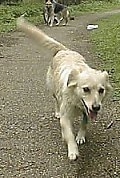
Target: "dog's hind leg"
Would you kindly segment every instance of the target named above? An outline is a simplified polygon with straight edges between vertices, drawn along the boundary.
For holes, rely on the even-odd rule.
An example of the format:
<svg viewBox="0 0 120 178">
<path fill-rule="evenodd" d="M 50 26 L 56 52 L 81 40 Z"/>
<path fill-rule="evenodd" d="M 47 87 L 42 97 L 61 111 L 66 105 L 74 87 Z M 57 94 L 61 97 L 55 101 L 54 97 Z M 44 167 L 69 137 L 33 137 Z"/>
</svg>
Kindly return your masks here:
<svg viewBox="0 0 120 178">
<path fill-rule="evenodd" d="M 59 14 L 57 17 L 56 15 L 56 19 L 57 21 L 56 25 L 57 27 L 60 23 L 60 21 L 59 17 L 60 19 Z"/>
<path fill-rule="evenodd" d="M 54 92 L 55 91 L 54 86 L 53 78 L 52 71 L 51 67 L 49 66 L 46 79 L 46 82 L 48 90 L 50 91 L 53 96 L 55 100 L 55 116 L 56 118 L 60 118 L 60 110 L 59 103 L 57 97 Z"/>
<path fill-rule="evenodd" d="M 59 26 L 60 22 L 60 20 L 58 18 L 57 21 L 56 26 Z"/>
<path fill-rule="evenodd" d="M 66 26 L 68 22 L 68 18 L 67 17 L 64 19 L 65 23 L 63 23 L 63 26 Z"/>
<path fill-rule="evenodd" d="M 59 119 L 60 119 L 60 108 L 58 100 L 55 94 L 53 94 L 53 96 L 55 99 L 55 117 Z"/>
<path fill-rule="evenodd" d="M 86 113 L 83 113 L 83 119 L 81 123 L 81 125 L 76 138 L 77 144 L 81 144 L 85 143 L 85 139 L 87 127 L 88 119 Z"/>
<path fill-rule="evenodd" d="M 64 21 L 63 26 L 66 26 L 68 22 L 69 11 L 66 9 L 63 11 L 63 17 Z"/>
<path fill-rule="evenodd" d="M 59 13 L 55 15 L 57 16 L 56 17 L 57 21 L 56 26 L 60 26 L 59 25 L 61 21 L 61 19 L 62 19 L 64 18 L 60 16 L 63 14 Z"/>
</svg>

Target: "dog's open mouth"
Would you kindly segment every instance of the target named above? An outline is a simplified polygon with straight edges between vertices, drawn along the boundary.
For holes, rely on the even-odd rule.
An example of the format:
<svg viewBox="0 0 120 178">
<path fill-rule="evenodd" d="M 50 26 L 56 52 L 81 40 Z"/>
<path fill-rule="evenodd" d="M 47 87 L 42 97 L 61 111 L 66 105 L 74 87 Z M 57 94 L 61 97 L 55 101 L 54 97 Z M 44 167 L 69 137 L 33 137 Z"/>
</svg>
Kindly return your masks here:
<svg viewBox="0 0 120 178">
<path fill-rule="evenodd" d="M 97 113 L 99 113 L 91 110 L 89 110 L 88 115 L 91 119 L 96 120 L 97 116 Z"/>
<path fill-rule="evenodd" d="M 85 109 L 86 113 L 88 117 L 94 120 L 96 120 L 98 112 L 91 110 L 88 108 L 83 99 L 82 98 L 82 102 Z"/>
</svg>

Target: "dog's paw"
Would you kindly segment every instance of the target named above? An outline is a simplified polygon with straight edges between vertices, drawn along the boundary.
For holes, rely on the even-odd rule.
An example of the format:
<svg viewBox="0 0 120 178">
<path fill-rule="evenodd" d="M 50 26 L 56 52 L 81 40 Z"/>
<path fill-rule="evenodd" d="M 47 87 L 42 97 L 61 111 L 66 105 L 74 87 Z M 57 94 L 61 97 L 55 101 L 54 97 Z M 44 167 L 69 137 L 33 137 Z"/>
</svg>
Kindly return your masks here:
<svg viewBox="0 0 120 178">
<path fill-rule="evenodd" d="M 65 24 L 61 24 L 64 26 L 66 26 L 66 23 L 63 23 Z"/>
<path fill-rule="evenodd" d="M 73 145 L 69 145 L 68 148 L 68 156 L 70 160 L 76 160 L 78 158 L 79 154 L 79 153 L 78 149 L 77 144 L 71 144 Z"/>
<path fill-rule="evenodd" d="M 59 26 L 59 23 L 56 23 L 56 26 Z"/>
<path fill-rule="evenodd" d="M 78 145 L 83 144 L 84 144 L 86 140 L 84 136 L 81 136 L 80 138 L 79 134 L 76 138 L 76 141 Z"/>
<path fill-rule="evenodd" d="M 72 161 L 73 159 L 73 161 L 77 159 L 79 155 L 78 153 L 72 153 L 68 155 L 69 159 Z"/>
<path fill-rule="evenodd" d="M 77 133 L 76 141 L 78 145 L 85 143 L 86 139 L 85 140 L 86 131 L 84 130 L 79 130 L 78 135 Z"/>
<path fill-rule="evenodd" d="M 59 112 L 55 112 L 55 117 L 58 119 L 60 119 L 60 113 Z"/>
</svg>

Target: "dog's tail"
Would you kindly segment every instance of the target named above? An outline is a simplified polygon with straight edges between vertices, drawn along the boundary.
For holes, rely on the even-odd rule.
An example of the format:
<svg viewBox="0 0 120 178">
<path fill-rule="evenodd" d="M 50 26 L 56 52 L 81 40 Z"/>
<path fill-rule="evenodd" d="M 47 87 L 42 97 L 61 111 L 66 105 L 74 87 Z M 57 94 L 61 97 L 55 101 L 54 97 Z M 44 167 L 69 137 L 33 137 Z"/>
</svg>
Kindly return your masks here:
<svg viewBox="0 0 120 178">
<path fill-rule="evenodd" d="M 46 35 L 43 31 L 39 29 L 35 26 L 25 20 L 23 16 L 22 16 L 18 18 L 17 21 L 17 27 L 28 35 L 37 42 L 42 45 L 46 47 L 53 52 L 53 56 L 54 55 L 59 51 L 63 50 L 67 50 L 67 48 L 59 42 L 58 42 L 52 38 Z"/>
</svg>

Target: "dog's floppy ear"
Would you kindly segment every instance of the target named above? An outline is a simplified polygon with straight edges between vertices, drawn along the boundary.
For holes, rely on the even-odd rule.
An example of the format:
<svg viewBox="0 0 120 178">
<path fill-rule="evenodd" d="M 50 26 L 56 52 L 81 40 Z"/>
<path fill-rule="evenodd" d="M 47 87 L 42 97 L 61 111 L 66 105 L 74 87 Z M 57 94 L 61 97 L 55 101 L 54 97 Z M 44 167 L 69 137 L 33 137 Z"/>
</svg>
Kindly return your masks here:
<svg viewBox="0 0 120 178">
<path fill-rule="evenodd" d="M 75 87 L 77 84 L 77 75 L 80 73 L 78 71 L 74 69 L 74 70 L 71 71 L 68 77 L 67 85 L 69 89 L 70 86 L 71 87 Z"/>
<path fill-rule="evenodd" d="M 111 87 L 109 80 L 109 76 L 107 72 L 108 71 L 103 71 L 103 73 L 102 73 L 106 84 L 106 88 L 107 90 L 111 90 L 112 89 L 112 85 Z"/>
</svg>

